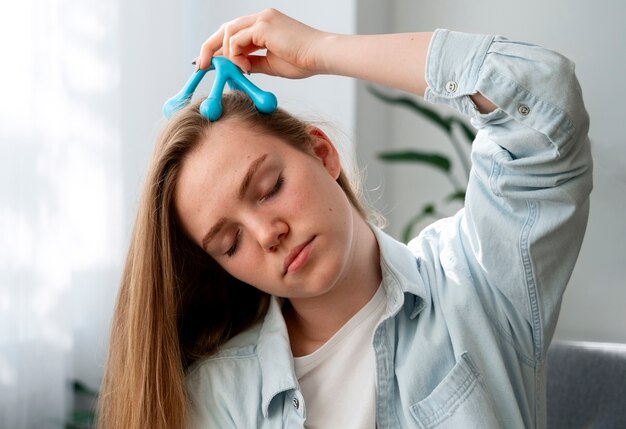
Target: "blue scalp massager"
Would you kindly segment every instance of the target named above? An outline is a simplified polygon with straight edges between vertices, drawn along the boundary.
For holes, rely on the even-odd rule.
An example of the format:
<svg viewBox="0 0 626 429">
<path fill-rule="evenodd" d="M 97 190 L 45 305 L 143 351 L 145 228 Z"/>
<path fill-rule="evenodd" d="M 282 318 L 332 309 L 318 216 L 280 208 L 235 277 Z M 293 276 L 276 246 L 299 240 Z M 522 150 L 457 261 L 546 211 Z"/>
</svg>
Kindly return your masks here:
<svg viewBox="0 0 626 429">
<path fill-rule="evenodd" d="M 164 116 L 169 119 L 175 112 L 188 105 L 196 88 L 206 73 L 211 70 L 215 70 L 216 74 L 214 84 L 208 97 L 200 105 L 200 114 L 212 122 L 218 120 L 222 113 L 221 99 L 226 82 L 232 90 L 238 90 L 246 93 L 260 112 L 268 114 L 273 112 L 277 106 L 277 100 L 274 94 L 262 90 L 247 79 L 236 65 L 224 57 L 213 57 L 210 65 L 207 69 L 195 71 L 185 84 L 181 91 L 167 101 L 163 107 Z"/>
</svg>

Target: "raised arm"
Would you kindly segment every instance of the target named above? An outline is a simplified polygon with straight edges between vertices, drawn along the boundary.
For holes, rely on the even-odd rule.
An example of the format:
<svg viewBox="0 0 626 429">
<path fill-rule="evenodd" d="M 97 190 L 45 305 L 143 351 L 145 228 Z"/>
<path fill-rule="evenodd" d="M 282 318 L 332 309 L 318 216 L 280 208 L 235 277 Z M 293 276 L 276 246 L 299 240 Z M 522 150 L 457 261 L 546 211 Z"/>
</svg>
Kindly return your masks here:
<svg viewBox="0 0 626 429">
<path fill-rule="evenodd" d="M 427 85 L 425 78 L 425 63 L 432 32 L 371 35 L 342 35 L 325 32 L 312 28 L 273 9 L 268 9 L 256 14 L 242 17 L 224 24 L 203 44 L 199 59 L 200 68 L 206 67 L 213 55 L 224 55 L 245 71 L 253 73 L 262 73 L 290 78 L 301 78 L 319 74 L 331 74 L 353 77 L 403 90 L 423 96 Z M 471 96 L 474 102 L 484 114 L 496 107 L 478 93 Z M 267 49 L 267 55 L 253 55 L 260 49 Z"/>
<path fill-rule="evenodd" d="M 572 272 L 582 242 L 589 211 L 589 196 L 592 186 L 592 162 L 588 135 L 589 121 L 572 61 L 558 53 L 542 47 L 501 37 L 436 30 L 433 35 L 426 64 L 427 89 L 424 97 L 428 102 L 445 104 L 469 116 L 478 133 L 472 147 L 472 164 L 464 210 L 448 222 L 456 247 L 441 252 L 453 254 L 455 262 L 445 261 L 445 265 L 458 263 L 466 273 L 499 331 L 507 341 L 515 342 L 517 350 L 531 361 L 543 360 L 556 324 L 562 295 Z M 467 96 L 478 91 L 498 105 L 491 114 L 479 115 Z"/>
</svg>

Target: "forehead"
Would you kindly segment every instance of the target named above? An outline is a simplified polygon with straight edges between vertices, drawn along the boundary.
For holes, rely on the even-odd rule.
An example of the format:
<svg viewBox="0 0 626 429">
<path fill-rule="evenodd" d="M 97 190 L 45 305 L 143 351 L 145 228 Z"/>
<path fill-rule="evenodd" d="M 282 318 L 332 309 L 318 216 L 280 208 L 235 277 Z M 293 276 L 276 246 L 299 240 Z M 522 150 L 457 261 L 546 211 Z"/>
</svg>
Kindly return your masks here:
<svg viewBox="0 0 626 429">
<path fill-rule="evenodd" d="M 199 145 L 184 158 L 177 184 L 177 190 L 209 182 L 215 185 L 219 184 L 223 186 L 235 180 L 240 180 L 241 175 L 245 173 L 249 163 L 264 153 L 275 153 L 280 151 L 281 144 L 278 139 L 234 122 L 225 122 L 213 125 L 207 135 Z"/>
<path fill-rule="evenodd" d="M 220 206 L 236 197 L 237 191 L 251 163 L 266 153 L 269 159 L 283 159 L 293 154 L 294 150 L 279 138 L 231 121 L 217 121 L 202 142 L 184 158 L 177 181 L 174 198 L 175 208 L 185 228 L 194 236 L 193 220 L 199 214 L 206 215 L 207 208 Z"/>
<path fill-rule="evenodd" d="M 231 176 L 242 168 L 246 168 L 253 158 L 263 153 L 281 153 L 285 145 L 279 138 L 233 121 L 225 121 L 213 125 L 207 135 L 194 150 L 188 154 L 183 162 L 183 167 L 199 167 L 209 173 L 214 172 L 221 176 Z"/>
</svg>

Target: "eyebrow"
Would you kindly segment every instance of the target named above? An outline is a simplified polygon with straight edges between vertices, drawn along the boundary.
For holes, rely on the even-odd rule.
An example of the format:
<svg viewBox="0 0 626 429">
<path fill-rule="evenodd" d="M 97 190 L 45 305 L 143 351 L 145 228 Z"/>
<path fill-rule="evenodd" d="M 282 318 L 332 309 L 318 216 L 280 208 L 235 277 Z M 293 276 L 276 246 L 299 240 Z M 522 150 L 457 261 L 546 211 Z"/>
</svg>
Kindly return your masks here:
<svg viewBox="0 0 626 429">
<path fill-rule="evenodd" d="M 264 154 L 251 163 L 245 176 L 242 182 L 240 187 L 238 196 L 239 200 L 243 200 L 249 186 L 254 175 L 261 165 L 265 160 L 269 154 Z"/>
<path fill-rule="evenodd" d="M 239 201 L 243 199 L 248 189 L 255 174 L 269 154 L 264 154 L 251 163 L 243 180 L 239 189 L 238 196 Z M 202 248 L 206 251 L 207 246 L 211 240 L 215 237 L 226 224 L 227 222 L 226 218 L 222 217 L 217 222 L 205 235 L 202 240 Z"/>
<path fill-rule="evenodd" d="M 208 243 L 217 235 L 224 226 L 226 223 L 226 219 L 224 218 L 220 218 L 216 224 L 209 230 L 202 240 L 202 248 L 206 251 Z"/>
</svg>

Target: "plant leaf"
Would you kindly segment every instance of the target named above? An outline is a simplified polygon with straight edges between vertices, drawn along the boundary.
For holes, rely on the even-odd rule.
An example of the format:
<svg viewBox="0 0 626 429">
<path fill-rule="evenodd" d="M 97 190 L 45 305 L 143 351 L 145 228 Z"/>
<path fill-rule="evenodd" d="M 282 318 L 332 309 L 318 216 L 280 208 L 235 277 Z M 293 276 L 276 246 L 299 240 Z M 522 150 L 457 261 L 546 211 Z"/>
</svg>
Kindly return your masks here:
<svg viewBox="0 0 626 429">
<path fill-rule="evenodd" d="M 84 383 L 79 380 L 75 379 L 71 381 L 72 390 L 74 394 L 81 395 L 86 395 L 97 396 L 98 392 L 90 388 Z"/>
<path fill-rule="evenodd" d="M 465 191 L 457 191 L 451 194 L 446 197 L 446 201 L 450 202 L 456 200 L 463 202 L 465 201 L 465 195 L 466 195 Z"/>
<path fill-rule="evenodd" d="M 419 103 L 412 98 L 405 96 L 394 96 L 386 94 L 383 92 L 372 86 L 368 86 L 367 88 L 371 94 L 378 98 L 391 104 L 396 104 L 409 109 L 425 117 L 443 129 L 446 133 L 450 134 L 452 131 L 451 123 L 449 118 L 443 118 L 438 112 Z"/>
<path fill-rule="evenodd" d="M 80 427 L 93 427 L 96 419 L 96 415 L 95 411 L 91 410 L 83 410 L 79 411 L 72 412 L 71 419 L 66 424 L 71 424 Z"/>
<path fill-rule="evenodd" d="M 412 233 L 414 226 L 427 217 L 432 216 L 435 212 L 435 206 L 432 204 L 426 204 L 419 213 L 412 218 L 408 222 L 403 229 L 402 234 L 402 239 L 404 243 L 408 243 L 411 239 L 413 235 Z"/>
<path fill-rule="evenodd" d="M 461 129 L 463 133 L 468 141 L 469 144 L 472 144 L 476 136 L 476 132 L 469 126 L 463 121 L 455 117 L 450 117 L 450 120 L 458 125 Z"/>
<path fill-rule="evenodd" d="M 449 174 L 451 167 L 451 161 L 446 157 L 442 155 L 410 150 L 404 151 L 385 152 L 378 154 L 381 160 L 393 162 L 418 162 L 427 164 L 439 169 Z"/>
</svg>

